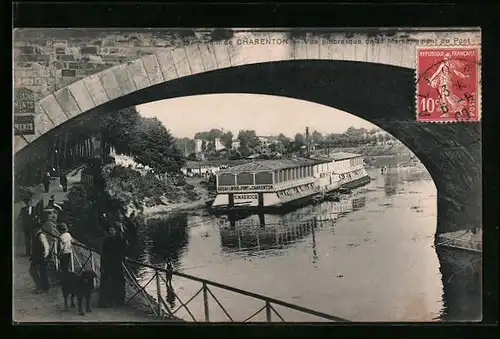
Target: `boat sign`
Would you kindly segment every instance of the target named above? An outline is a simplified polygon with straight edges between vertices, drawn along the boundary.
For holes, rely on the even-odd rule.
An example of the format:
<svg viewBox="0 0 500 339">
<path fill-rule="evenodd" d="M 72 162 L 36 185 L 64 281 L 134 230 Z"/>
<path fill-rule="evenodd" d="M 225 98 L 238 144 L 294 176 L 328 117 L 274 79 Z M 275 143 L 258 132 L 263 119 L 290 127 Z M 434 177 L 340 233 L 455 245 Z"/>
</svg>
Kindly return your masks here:
<svg viewBox="0 0 500 339">
<path fill-rule="evenodd" d="M 258 194 L 234 194 L 234 201 L 235 205 L 246 205 L 257 206 L 258 204 Z"/>
<path fill-rule="evenodd" d="M 250 191 L 273 191 L 273 185 L 240 185 L 236 186 L 219 186 L 218 189 L 219 192 L 229 192 Z"/>
</svg>

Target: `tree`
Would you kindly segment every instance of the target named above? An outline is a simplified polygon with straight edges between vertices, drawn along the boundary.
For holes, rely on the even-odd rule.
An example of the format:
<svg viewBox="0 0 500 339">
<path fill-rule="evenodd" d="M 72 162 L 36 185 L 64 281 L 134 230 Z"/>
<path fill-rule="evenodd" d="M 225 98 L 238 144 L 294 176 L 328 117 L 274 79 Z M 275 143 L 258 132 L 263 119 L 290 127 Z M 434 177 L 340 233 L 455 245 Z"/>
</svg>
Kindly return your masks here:
<svg viewBox="0 0 500 339">
<path fill-rule="evenodd" d="M 195 152 L 195 144 L 194 140 L 186 137 L 184 138 L 176 138 L 175 141 L 176 146 L 183 152 L 187 154 L 189 154 Z"/>
<path fill-rule="evenodd" d="M 208 141 L 206 148 L 206 152 L 208 153 L 212 153 L 215 152 L 215 141 Z"/>
<path fill-rule="evenodd" d="M 315 130 L 312 134 L 311 136 L 312 140 L 313 143 L 318 144 L 322 142 L 323 140 L 323 135 L 319 132 Z"/>
<path fill-rule="evenodd" d="M 294 138 L 294 142 L 295 146 L 297 149 L 300 148 L 305 145 L 305 138 L 303 134 L 297 133 Z"/>
<path fill-rule="evenodd" d="M 212 129 L 209 131 L 195 133 L 194 139 L 199 139 L 209 141 L 215 141 L 216 138 L 222 138 L 220 137 L 224 134 L 223 133 L 221 130 L 217 129 Z"/>
<path fill-rule="evenodd" d="M 203 153 L 207 151 L 207 144 L 206 140 L 202 140 L 201 149 L 201 150 Z"/>
<path fill-rule="evenodd" d="M 130 155 L 130 146 L 134 141 L 137 136 L 136 133 L 136 128 L 140 123 L 141 117 L 135 107 L 131 107 L 111 112 L 100 116 L 100 127 L 101 141 L 109 144 L 113 146 L 118 154 L 125 154 Z"/>
<path fill-rule="evenodd" d="M 227 149 L 231 149 L 232 147 L 233 135 L 231 131 L 229 131 L 225 133 L 220 137 L 220 140 L 223 146 Z"/>
<path fill-rule="evenodd" d="M 238 136 L 238 140 L 240 141 L 240 145 L 239 150 L 243 157 L 244 156 L 248 156 L 254 153 L 257 147 L 260 143 L 260 142 L 254 130 L 240 130 Z"/>
<path fill-rule="evenodd" d="M 142 118 L 136 130 L 137 136 L 130 148 L 133 156 L 136 161 L 144 165 L 148 165 L 157 173 L 177 173 L 185 163 L 185 159 L 180 150 L 176 147 L 172 136 L 157 118 Z"/>
<path fill-rule="evenodd" d="M 277 138 L 278 141 L 286 148 L 288 147 L 291 141 L 290 138 L 287 137 L 283 134 L 279 134 Z"/>
</svg>

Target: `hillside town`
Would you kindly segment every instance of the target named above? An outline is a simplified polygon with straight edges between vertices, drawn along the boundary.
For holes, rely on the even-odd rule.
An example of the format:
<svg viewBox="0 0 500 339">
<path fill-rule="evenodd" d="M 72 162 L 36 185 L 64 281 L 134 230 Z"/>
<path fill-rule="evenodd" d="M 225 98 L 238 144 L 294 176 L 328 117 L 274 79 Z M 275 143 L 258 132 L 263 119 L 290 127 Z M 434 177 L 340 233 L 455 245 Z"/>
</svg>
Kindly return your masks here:
<svg viewBox="0 0 500 339">
<path fill-rule="evenodd" d="M 297 156 L 304 157 L 319 155 L 327 156 L 336 150 L 343 150 L 347 148 L 351 151 L 357 151 L 360 147 L 381 146 L 389 147 L 401 143 L 388 133 L 378 128 L 370 129 L 350 127 L 343 133 L 323 134 L 315 130 L 311 134 L 306 126 L 304 133 L 297 132 L 293 138 L 281 134 L 273 136 L 259 136 L 255 130 L 241 130 L 236 136 L 230 131 L 224 131 L 224 129 L 213 129 L 209 131 L 196 133 L 193 138 L 175 138 L 176 145 L 184 154 L 187 160 L 185 165 L 181 170 L 185 176 L 191 177 L 196 176 L 204 177 L 231 166 L 237 165 L 254 160 L 271 160 L 284 159 Z M 367 157 L 372 154 L 362 154 Z"/>
</svg>

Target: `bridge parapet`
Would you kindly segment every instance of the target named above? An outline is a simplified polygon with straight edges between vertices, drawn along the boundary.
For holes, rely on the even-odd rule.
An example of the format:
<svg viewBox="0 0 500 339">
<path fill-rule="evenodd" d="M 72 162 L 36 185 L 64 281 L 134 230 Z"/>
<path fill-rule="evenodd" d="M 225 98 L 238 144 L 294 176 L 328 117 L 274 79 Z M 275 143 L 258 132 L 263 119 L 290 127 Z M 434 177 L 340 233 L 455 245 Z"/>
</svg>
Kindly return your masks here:
<svg viewBox="0 0 500 339">
<path fill-rule="evenodd" d="M 354 61 L 377 63 L 415 69 L 415 44 L 422 41 L 436 39 L 438 33 L 418 32 L 411 35 L 397 33 L 390 36 L 379 35 L 369 39 L 366 34 L 349 34 L 345 32 L 334 32 L 320 35 L 309 33 L 297 36 L 287 32 L 236 31 L 230 39 L 214 41 L 212 32 L 205 30 L 194 31 L 183 37 L 180 31 L 93 31 L 88 32 L 68 29 L 35 30 L 19 29 L 14 33 L 14 88 L 28 88 L 34 92 L 36 100 L 35 135 L 15 138 L 15 152 L 20 150 L 40 136 L 68 120 L 98 106 L 141 89 L 182 77 L 214 70 L 264 62 L 309 59 Z M 472 41 L 480 41 L 479 33 L 470 33 Z"/>
</svg>

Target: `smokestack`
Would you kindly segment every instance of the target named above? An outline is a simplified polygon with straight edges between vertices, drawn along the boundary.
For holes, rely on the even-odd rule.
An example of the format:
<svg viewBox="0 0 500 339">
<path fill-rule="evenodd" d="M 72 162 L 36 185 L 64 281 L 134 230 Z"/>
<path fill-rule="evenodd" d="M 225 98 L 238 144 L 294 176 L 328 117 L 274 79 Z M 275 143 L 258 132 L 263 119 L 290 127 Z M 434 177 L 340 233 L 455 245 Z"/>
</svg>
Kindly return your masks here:
<svg viewBox="0 0 500 339">
<path fill-rule="evenodd" d="M 306 152 L 308 158 L 310 156 L 309 149 L 309 129 L 310 128 L 306 127 L 306 134 L 305 138 L 306 146 Z"/>
</svg>

